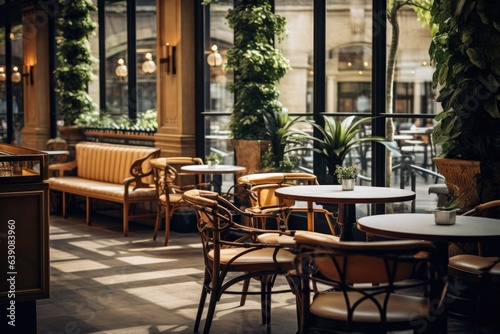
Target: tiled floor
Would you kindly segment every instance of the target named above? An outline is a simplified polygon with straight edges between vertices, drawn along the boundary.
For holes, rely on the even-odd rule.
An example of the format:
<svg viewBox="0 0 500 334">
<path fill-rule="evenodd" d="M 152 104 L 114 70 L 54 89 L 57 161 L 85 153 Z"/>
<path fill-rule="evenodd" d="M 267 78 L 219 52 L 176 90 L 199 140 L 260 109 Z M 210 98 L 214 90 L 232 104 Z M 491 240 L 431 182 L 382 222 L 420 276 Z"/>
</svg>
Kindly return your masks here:
<svg viewBox="0 0 500 334">
<path fill-rule="evenodd" d="M 120 221 L 110 219 L 95 221 L 92 226 L 85 225 L 83 218 L 73 217 L 67 220 L 51 215 L 51 298 L 37 301 L 38 323 L 38 334 L 63 333 L 192 333 L 200 293 L 203 274 L 203 266 L 199 241 L 196 233 L 172 233 L 169 246 L 164 248 L 161 240 L 152 241 L 152 227 L 131 224 L 129 238 L 122 237 Z M 211 333 L 265 333 L 264 327 L 260 325 L 260 304 L 257 296 L 249 296 L 245 306 L 239 308 L 239 295 L 225 295 L 217 307 Z M 273 296 L 272 309 L 272 328 L 274 334 L 296 333 L 296 318 L 293 294 L 280 294 Z M 450 333 L 471 333 L 474 329 L 461 323 L 450 322 Z M 279 284 L 286 284 L 283 279 Z"/>
</svg>

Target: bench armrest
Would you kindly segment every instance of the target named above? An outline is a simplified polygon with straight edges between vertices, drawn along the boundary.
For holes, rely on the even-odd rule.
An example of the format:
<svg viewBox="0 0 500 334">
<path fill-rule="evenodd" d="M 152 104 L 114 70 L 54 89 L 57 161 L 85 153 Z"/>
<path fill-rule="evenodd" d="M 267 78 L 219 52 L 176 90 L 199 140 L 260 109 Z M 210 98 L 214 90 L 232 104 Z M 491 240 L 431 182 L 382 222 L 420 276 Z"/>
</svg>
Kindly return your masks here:
<svg viewBox="0 0 500 334">
<path fill-rule="evenodd" d="M 147 172 L 143 171 L 142 167 L 145 161 L 149 159 L 159 157 L 160 149 L 151 153 L 147 156 L 141 159 L 135 160 L 130 169 L 131 177 L 124 179 L 123 183 L 125 186 L 126 192 L 128 192 L 128 187 L 131 183 L 135 183 L 134 190 L 138 188 L 148 188 L 152 186 L 148 183 L 143 181 L 143 178 L 153 175 L 152 168 Z"/>
<path fill-rule="evenodd" d="M 56 171 L 59 173 L 56 175 L 60 176 L 64 176 L 64 172 L 66 171 L 70 171 L 76 168 L 77 168 L 77 161 L 76 159 L 74 160 L 69 162 L 63 163 L 58 163 L 49 165 L 49 171 Z"/>
</svg>

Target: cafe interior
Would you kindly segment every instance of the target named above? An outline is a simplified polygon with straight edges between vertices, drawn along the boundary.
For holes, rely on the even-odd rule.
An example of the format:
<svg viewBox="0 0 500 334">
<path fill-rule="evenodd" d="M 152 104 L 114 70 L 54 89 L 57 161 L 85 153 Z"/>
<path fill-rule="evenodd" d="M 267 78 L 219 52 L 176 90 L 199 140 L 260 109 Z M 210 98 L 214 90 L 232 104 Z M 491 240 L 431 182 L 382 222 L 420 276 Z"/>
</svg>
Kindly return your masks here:
<svg viewBox="0 0 500 334">
<path fill-rule="evenodd" d="M 1 333 L 473 333 L 498 333 L 500 304 L 499 199 L 471 199 L 453 187 L 436 162 L 443 148 L 433 141 L 434 118 L 443 110 L 432 78 L 436 68 L 428 54 L 434 33 L 426 19 L 433 1 L 320 0 L 110 0 L 0 0 L 0 243 L 4 270 L 0 276 Z M 286 68 L 276 83 L 276 128 L 265 115 L 256 126 L 265 137 L 237 142 L 234 114 L 245 96 L 238 93 L 248 69 L 233 60 L 265 52 L 264 47 L 239 55 L 238 39 L 259 34 L 259 25 L 277 25 L 283 17 L 286 26 L 282 33 L 267 35 L 276 68 L 282 58 Z M 88 78 L 75 125 L 66 116 L 68 83 L 81 68 L 68 68 L 66 58 L 83 59 L 88 51 Z M 352 147 L 319 150 L 327 123 L 340 129 L 353 123 Z M 74 22 L 85 23 L 87 39 L 69 56 L 61 56 L 73 47 L 65 42 L 76 30 Z M 268 161 L 274 145 L 282 145 L 282 159 L 276 164 Z M 237 24 L 252 15 L 250 35 Z M 257 77 L 273 72 L 262 59 Z M 69 7 L 87 15 L 69 16 Z M 77 137 L 67 137 L 67 129 L 77 130 Z"/>
</svg>

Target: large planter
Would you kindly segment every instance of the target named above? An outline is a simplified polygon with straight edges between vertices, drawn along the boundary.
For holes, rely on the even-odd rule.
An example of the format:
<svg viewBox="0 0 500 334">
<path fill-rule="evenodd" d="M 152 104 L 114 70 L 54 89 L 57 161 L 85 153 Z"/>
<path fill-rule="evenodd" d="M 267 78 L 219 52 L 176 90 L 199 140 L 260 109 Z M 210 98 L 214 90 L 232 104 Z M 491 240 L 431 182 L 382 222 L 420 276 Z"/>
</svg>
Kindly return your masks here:
<svg viewBox="0 0 500 334">
<path fill-rule="evenodd" d="M 436 165 L 439 172 L 445 177 L 445 181 L 447 186 L 449 195 L 458 197 L 459 204 L 460 208 L 464 209 L 471 208 L 482 203 L 500 198 L 500 162 L 487 162 L 442 158 L 434 158 L 433 161 Z"/>
<path fill-rule="evenodd" d="M 236 165 L 242 166 L 246 168 L 246 174 L 252 174 L 261 171 L 261 159 L 262 155 L 266 152 L 270 143 L 269 141 L 257 140 L 243 140 L 239 139 L 237 140 L 233 140 L 233 145 L 235 150 L 236 160 Z"/>
</svg>

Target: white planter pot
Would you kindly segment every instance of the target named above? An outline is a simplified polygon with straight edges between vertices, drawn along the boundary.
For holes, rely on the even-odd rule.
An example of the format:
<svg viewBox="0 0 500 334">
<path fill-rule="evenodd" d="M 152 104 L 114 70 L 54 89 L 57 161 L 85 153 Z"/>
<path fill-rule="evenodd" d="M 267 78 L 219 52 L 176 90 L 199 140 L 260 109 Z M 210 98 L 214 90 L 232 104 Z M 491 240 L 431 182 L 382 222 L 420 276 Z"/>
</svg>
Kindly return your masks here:
<svg viewBox="0 0 500 334">
<path fill-rule="evenodd" d="M 354 190 L 355 184 L 356 179 L 342 179 L 341 184 L 343 192 L 344 191 L 350 191 Z"/>
<path fill-rule="evenodd" d="M 216 161 L 209 161 L 207 162 L 208 168 L 216 168 L 218 164 L 218 162 Z"/>
<path fill-rule="evenodd" d="M 439 210 L 439 209 L 434 211 L 435 217 L 435 224 L 440 225 L 451 225 L 455 224 L 456 220 L 456 210 Z"/>
</svg>

